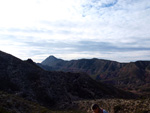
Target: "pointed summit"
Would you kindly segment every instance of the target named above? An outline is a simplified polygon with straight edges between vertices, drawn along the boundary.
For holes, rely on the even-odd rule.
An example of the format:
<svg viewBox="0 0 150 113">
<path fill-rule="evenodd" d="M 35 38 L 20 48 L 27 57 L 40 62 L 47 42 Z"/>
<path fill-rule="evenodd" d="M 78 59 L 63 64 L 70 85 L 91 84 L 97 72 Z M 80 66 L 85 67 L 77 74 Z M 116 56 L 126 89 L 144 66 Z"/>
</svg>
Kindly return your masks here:
<svg viewBox="0 0 150 113">
<path fill-rule="evenodd" d="M 52 55 L 51 55 L 45 59 L 41 64 L 44 65 L 52 66 L 58 63 L 64 61 L 61 59 L 59 59 Z"/>
<path fill-rule="evenodd" d="M 46 59 L 57 60 L 57 58 L 55 56 L 51 55 Z"/>
</svg>

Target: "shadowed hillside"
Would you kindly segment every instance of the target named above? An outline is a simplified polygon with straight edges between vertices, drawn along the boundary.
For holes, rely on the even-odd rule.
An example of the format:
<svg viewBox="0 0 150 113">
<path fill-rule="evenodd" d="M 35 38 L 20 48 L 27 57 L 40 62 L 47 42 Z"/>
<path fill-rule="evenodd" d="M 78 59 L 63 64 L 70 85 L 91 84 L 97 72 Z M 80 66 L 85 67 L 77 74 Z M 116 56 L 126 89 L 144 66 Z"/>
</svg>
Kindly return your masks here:
<svg viewBox="0 0 150 113">
<path fill-rule="evenodd" d="M 73 109 L 72 107 L 72 110 L 63 110 L 49 109 L 43 106 L 41 106 L 37 103 L 29 101 L 26 100 L 22 98 L 15 95 L 10 94 L 6 93 L 0 91 L 0 113 L 85 113 L 87 112 L 79 109 Z"/>
<path fill-rule="evenodd" d="M 128 63 L 121 63 L 113 61 L 97 59 L 96 58 L 92 59 L 84 59 L 76 60 L 66 61 L 59 59 L 53 57 L 53 60 L 51 56 L 46 59 L 40 64 L 37 64 L 41 67 L 46 70 L 50 70 L 72 72 L 84 72 L 88 74 L 94 79 L 108 84 L 118 86 L 116 87 L 122 88 L 128 90 L 136 90 L 136 92 L 142 92 L 149 93 L 150 91 L 150 61 L 140 61 Z"/>
<path fill-rule="evenodd" d="M 125 92 L 114 87 L 99 83 L 90 78 L 89 76 L 84 73 L 56 72 L 51 72 L 45 71 L 39 67 L 30 59 L 26 61 L 23 61 L 13 56 L 6 53 L 0 51 L 0 90 L 3 91 L 20 96 L 28 100 L 36 102 L 40 104 L 48 107 L 51 108 L 59 107 L 60 108 L 65 108 L 65 106 L 69 104 L 73 101 L 88 99 L 112 98 L 133 98 L 136 96 L 131 93 Z"/>
</svg>

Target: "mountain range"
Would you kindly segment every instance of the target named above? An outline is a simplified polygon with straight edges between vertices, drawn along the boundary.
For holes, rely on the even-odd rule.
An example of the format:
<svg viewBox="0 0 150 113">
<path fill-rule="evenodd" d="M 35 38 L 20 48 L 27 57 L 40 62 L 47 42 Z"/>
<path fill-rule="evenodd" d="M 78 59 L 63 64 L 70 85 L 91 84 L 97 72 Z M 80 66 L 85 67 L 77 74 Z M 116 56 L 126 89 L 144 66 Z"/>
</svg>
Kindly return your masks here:
<svg viewBox="0 0 150 113">
<path fill-rule="evenodd" d="M 95 80 L 100 81 L 107 84 L 116 86 L 116 87 L 132 91 L 149 93 L 150 91 L 150 61 L 140 61 L 125 63 L 121 63 L 114 61 L 99 59 L 95 58 L 91 59 L 83 59 L 66 61 L 61 59 L 59 59 L 53 56 L 49 56 L 49 57 L 39 64 L 38 65 L 44 69 L 50 71 L 55 71 L 74 72 L 83 72 L 89 75 Z"/>
<path fill-rule="evenodd" d="M 58 107 L 59 108 L 64 108 L 68 105 L 69 105 L 74 101 L 81 100 L 107 98 L 135 98 L 136 95 L 116 88 L 110 85 L 107 85 L 100 82 L 98 82 L 92 79 L 85 73 L 73 73 L 69 72 L 53 71 L 46 71 L 41 68 L 35 63 L 30 59 L 23 61 L 7 53 L 0 51 L 0 91 L 2 91 L 19 96 L 30 101 L 36 102 L 47 107 L 52 108 Z"/>
</svg>

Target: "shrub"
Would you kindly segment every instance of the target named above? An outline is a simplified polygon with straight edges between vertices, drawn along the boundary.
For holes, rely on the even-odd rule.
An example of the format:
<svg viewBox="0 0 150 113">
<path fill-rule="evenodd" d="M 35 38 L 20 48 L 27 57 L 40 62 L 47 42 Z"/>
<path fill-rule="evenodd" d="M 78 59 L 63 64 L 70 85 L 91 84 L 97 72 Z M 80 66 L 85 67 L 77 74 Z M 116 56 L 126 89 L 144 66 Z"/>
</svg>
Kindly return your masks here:
<svg viewBox="0 0 150 113">
<path fill-rule="evenodd" d="M 118 105 L 114 107 L 114 113 L 118 113 L 118 111 L 122 110 L 122 105 Z"/>
</svg>

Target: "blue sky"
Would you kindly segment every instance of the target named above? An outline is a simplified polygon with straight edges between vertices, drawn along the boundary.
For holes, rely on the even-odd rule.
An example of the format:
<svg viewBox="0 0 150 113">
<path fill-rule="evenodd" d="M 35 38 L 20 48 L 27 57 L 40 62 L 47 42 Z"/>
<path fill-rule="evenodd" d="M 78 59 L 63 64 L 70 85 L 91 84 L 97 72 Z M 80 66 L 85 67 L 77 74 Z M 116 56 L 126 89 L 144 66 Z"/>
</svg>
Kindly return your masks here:
<svg viewBox="0 0 150 113">
<path fill-rule="evenodd" d="M 1 14 L 0 23 L 0 50 L 11 54 L 24 60 L 31 58 L 36 62 L 40 62 L 50 55 L 67 60 L 85 58 L 96 58 L 113 60 L 121 62 L 127 62 L 141 60 L 150 60 L 150 0 L 0 0 L 0 16 Z"/>
</svg>

